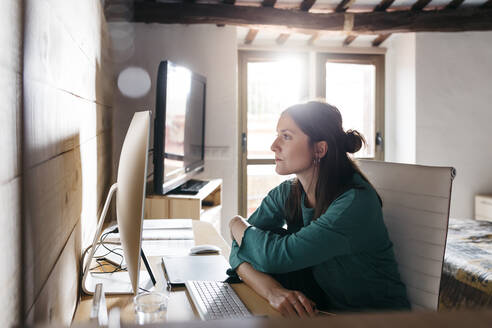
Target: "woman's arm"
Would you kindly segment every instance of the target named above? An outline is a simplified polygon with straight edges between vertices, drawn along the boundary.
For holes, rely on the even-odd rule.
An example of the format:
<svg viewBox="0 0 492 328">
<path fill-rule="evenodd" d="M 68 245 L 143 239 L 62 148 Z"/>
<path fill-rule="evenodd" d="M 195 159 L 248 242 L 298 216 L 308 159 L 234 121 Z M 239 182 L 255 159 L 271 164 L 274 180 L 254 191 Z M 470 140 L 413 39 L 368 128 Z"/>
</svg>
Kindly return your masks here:
<svg viewBox="0 0 492 328">
<path fill-rule="evenodd" d="M 231 234 L 232 238 L 237 242 L 238 246 L 241 246 L 241 244 L 244 234 L 245 230 L 251 225 L 245 219 L 240 216 L 234 216 L 229 222 L 229 227 Z"/>
<path fill-rule="evenodd" d="M 286 289 L 270 275 L 257 271 L 248 262 L 243 262 L 237 267 L 236 271 L 243 281 L 261 296 L 269 301 L 270 305 L 278 311 L 284 316 L 298 316 L 303 317 L 316 315 L 314 308 L 316 304 L 300 292 Z M 229 225 L 231 234 L 238 244 L 240 246 L 244 231 L 250 226 L 248 222 L 240 216 L 236 216 L 231 220 Z"/>
<path fill-rule="evenodd" d="M 306 297 L 305 295 L 298 291 L 290 290 L 283 288 L 281 284 L 269 275 L 255 270 L 248 262 L 243 262 L 236 270 L 241 279 L 262 297 L 269 301 L 270 305 L 278 311 L 284 316 L 299 316 L 301 317 L 316 316 L 315 303 Z"/>
<path fill-rule="evenodd" d="M 290 190 L 290 181 L 286 181 L 270 191 L 263 199 L 259 207 L 249 216 L 248 221 L 250 224 L 256 227 L 267 230 L 281 228 L 285 223 L 284 207 L 286 198 Z"/>
<path fill-rule="evenodd" d="M 365 217 L 360 213 L 359 206 L 353 206 L 356 191 L 350 190 L 333 202 L 329 209 L 318 218 L 295 233 L 282 236 L 254 226 L 248 226 L 244 219 L 236 216 L 230 223 L 231 232 L 238 245 L 236 255 L 244 262 L 248 262 L 258 271 L 272 273 L 284 273 L 298 270 L 316 265 L 336 256 L 348 254 L 353 251 L 350 240 L 355 236 L 362 241 L 370 238 L 365 233 L 367 226 L 367 222 L 361 222 L 360 218 Z"/>
</svg>

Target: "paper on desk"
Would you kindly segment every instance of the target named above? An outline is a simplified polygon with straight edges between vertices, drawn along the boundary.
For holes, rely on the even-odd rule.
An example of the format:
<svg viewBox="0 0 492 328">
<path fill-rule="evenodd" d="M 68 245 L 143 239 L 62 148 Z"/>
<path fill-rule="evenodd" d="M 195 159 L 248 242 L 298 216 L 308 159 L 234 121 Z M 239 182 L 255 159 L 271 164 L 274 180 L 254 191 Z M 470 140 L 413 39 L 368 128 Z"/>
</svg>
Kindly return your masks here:
<svg viewBox="0 0 492 328">
<path fill-rule="evenodd" d="M 185 240 L 194 239 L 193 229 L 151 229 L 147 230 L 142 230 L 142 240 Z M 105 241 L 119 241 L 120 239 L 119 233 L 111 233 L 106 236 Z"/>
<path fill-rule="evenodd" d="M 164 229 L 192 229 L 192 219 L 145 219 L 143 222 L 143 230 Z M 118 224 L 113 224 L 102 232 L 102 235 L 116 228 L 118 228 Z"/>
<path fill-rule="evenodd" d="M 192 219 L 147 219 L 143 221 L 143 230 L 156 229 L 192 229 Z"/>
<path fill-rule="evenodd" d="M 142 243 L 142 248 L 146 256 L 181 256 L 188 255 L 191 247 L 195 246 L 194 240 L 188 240 L 144 240 Z"/>
<path fill-rule="evenodd" d="M 142 240 L 168 240 L 189 239 L 194 239 L 193 231 L 189 229 L 152 229 L 150 230 L 143 230 L 142 235 Z"/>
<path fill-rule="evenodd" d="M 172 240 L 142 240 L 142 248 L 146 256 L 183 256 L 188 255 L 191 247 L 195 246 L 195 243 L 193 239 L 176 239 Z M 99 246 L 96 251 L 95 256 L 101 258 L 103 257 L 108 261 L 116 265 L 120 264 L 122 268 L 126 268 L 126 262 L 123 256 L 123 251 L 121 245 L 106 244 L 107 250 L 105 247 Z M 114 252 L 110 252 L 108 249 L 112 250 Z"/>
</svg>

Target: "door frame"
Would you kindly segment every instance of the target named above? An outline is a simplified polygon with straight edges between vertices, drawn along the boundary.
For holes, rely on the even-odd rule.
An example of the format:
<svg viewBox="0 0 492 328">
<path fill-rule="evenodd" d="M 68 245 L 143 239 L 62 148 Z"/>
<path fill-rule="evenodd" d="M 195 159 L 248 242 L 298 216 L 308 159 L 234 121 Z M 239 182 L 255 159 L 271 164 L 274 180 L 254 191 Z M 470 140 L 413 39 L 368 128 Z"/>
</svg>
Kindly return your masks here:
<svg viewBox="0 0 492 328">
<path fill-rule="evenodd" d="M 303 92 L 308 98 L 309 86 L 308 80 L 309 78 L 309 54 L 305 51 L 295 51 L 291 52 L 279 51 L 266 51 L 244 50 L 238 50 L 238 69 L 239 81 L 238 85 L 239 89 L 238 96 L 238 134 L 237 138 L 238 154 L 238 180 L 239 180 L 237 192 L 238 202 L 238 211 L 241 216 L 246 217 L 247 213 L 247 165 L 270 165 L 275 164 L 274 159 L 247 159 L 247 106 L 248 102 L 247 95 L 247 83 L 248 79 L 247 72 L 247 64 L 250 62 L 256 62 L 269 61 L 295 57 L 304 60 L 305 66 L 305 82 Z"/>
</svg>

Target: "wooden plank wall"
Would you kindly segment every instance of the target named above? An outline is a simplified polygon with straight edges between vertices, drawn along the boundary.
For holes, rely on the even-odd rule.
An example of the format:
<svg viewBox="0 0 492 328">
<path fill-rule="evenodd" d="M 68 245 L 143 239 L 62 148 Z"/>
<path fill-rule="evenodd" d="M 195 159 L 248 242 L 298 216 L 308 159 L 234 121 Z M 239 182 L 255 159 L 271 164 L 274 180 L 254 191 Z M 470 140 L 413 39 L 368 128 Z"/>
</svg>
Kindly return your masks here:
<svg viewBox="0 0 492 328">
<path fill-rule="evenodd" d="M 80 266 L 79 261 L 82 248 L 90 242 L 111 181 L 112 95 L 114 85 L 111 66 L 107 27 L 99 0 L 24 0 L 25 5 L 24 46 L 24 157 L 26 184 L 25 200 L 26 207 L 23 245 L 25 257 L 25 313 L 28 323 L 52 323 L 66 325 L 70 323 L 77 303 L 79 290 L 78 282 Z"/>
<path fill-rule="evenodd" d="M 20 227 L 21 223 L 20 206 L 21 177 L 21 161 L 20 157 L 21 141 L 21 131 L 22 67 L 22 1 L 0 1 L 0 92 L 1 96 L 0 107 L 0 214 L 0 262 L 2 266 L 0 273 L 0 322 L 7 327 L 19 322 L 20 306 L 20 296 L 19 298 L 21 265 L 20 254 Z"/>
</svg>

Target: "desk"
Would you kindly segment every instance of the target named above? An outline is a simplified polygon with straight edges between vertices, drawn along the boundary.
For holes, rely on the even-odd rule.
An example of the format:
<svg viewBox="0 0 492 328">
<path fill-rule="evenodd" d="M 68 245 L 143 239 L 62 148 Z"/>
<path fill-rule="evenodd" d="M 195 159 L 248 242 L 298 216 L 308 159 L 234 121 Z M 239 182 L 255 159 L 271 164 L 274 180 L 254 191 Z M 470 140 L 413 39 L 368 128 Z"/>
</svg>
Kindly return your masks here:
<svg viewBox="0 0 492 328">
<path fill-rule="evenodd" d="M 167 317 L 168 321 L 180 321 L 199 320 L 198 314 L 194 308 L 184 287 L 173 290 L 170 294 Z M 245 284 L 232 284 L 233 288 L 249 310 L 256 315 L 267 315 L 270 317 L 280 317 L 280 314 L 271 307 L 268 302 L 257 294 Z M 223 238 L 221 237 L 211 224 L 204 221 L 192 220 L 195 241 L 197 245 L 204 244 L 213 244 L 221 248 L 221 254 L 228 259 L 230 252 L 230 248 Z M 119 307 L 121 310 L 122 321 L 129 323 L 135 322 L 134 310 L 132 301 L 133 295 L 122 295 L 120 296 L 106 296 L 106 300 L 108 308 L 115 307 Z M 92 301 L 92 296 L 83 295 L 78 305 L 73 322 L 78 323 L 88 322 L 89 318 Z M 156 290 L 164 290 L 165 286 L 164 275 L 160 257 L 148 257 L 157 282 Z"/>
</svg>

